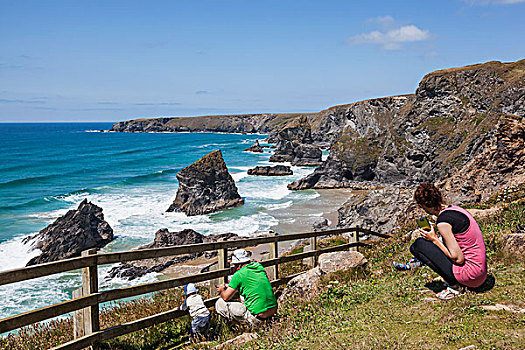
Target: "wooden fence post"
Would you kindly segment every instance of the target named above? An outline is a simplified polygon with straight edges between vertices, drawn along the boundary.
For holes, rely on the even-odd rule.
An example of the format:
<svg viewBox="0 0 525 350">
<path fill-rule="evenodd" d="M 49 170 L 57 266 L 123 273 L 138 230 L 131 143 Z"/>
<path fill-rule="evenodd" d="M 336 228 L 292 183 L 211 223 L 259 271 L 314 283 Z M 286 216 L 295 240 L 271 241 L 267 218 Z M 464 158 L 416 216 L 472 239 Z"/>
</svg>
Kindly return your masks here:
<svg viewBox="0 0 525 350">
<path fill-rule="evenodd" d="M 269 243 L 270 250 L 269 251 L 269 259 L 274 259 L 279 257 L 278 246 L 278 242 L 276 241 L 274 242 Z M 280 265 L 276 264 L 269 268 L 269 276 L 270 280 L 275 280 L 279 279 L 279 266 Z"/>
<path fill-rule="evenodd" d="M 317 249 L 317 238 L 318 237 L 314 236 L 310 238 L 310 250 L 312 251 L 316 251 Z M 312 267 L 316 267 L 318 263 L 318 258 L 317 256 L 313 256 L 311 259 L 311 263 Z"/>
<path fill-rule="evenodd" d="M 228 258 L 228 248 L 218 249 L 218 268 L 220 269 L 224 269 L 229 267 Z M 224 276 L 218 279 L 218 280 L 220 284 L 224 283 L 228 283 L 228 276 Z"/>
<path fill-rule="evenodd" d="M 99 311 L 99 304 L 87 307 L 74 313 L 74 337 L 76 338 L 91 334 L 100 330 Z M 73 292 L 73 298 L 77 298 L 81 296 L 87 296 L 94 293 L 98 293 L 98 277 L 97 264 L 95 264 L 82 269 L 82 287 L 74 291 Z M 90 249 L 81 253 L 82 256 L 97 255 L 97 249 Z M 90 348 L 97 349 L 96 344 Z"/>
<path fill-rule="evenodd" d="M 220 269 L 219 270 L 227 268 L 229 266 L 228 261 L 228 249 L 226 248 L 222 248 L 217 250 L 217 254 L 218 260 L 216 269 Z M 209 291 L 210 289 L 210 296 L 215 296 L 216 294 L 216 287 L 224 283 L 228 283 L 228 276 L 224 276 L 219 278 L 210 280 Z M 209 269 L 212 270 L 212 268 Z"/>
<path fill-rule="evenodd" d="M 356 229 L 353 233 L 354 243 L 358 243 L 359 241 L 359 227 L 356 227 Z M 354 250 L 358 252 L 359 251 L 359 247 L 357 245 Z"/>
</svg>

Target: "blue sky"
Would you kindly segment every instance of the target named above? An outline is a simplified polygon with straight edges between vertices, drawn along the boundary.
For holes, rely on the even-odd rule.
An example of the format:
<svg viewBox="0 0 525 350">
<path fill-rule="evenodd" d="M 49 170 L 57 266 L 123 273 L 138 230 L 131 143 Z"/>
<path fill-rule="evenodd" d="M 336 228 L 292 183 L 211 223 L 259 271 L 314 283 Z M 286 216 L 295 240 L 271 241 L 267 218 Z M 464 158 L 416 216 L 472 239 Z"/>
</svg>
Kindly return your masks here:
<svg viewBox="0 0 525 350">
<path fill-rule="evenodd" d="M 277 112 L 314 112 L 336 105 L 377 97 L 413 93 L 422 77 L 433 70 L 496 60 L 515 61 L 525 57 L 525 0 L 389 1 L 286 1 L 154 1 L 51 1 L 0 0 L 0 121 L 117 121 L 145 117 Z"/>
</svg>

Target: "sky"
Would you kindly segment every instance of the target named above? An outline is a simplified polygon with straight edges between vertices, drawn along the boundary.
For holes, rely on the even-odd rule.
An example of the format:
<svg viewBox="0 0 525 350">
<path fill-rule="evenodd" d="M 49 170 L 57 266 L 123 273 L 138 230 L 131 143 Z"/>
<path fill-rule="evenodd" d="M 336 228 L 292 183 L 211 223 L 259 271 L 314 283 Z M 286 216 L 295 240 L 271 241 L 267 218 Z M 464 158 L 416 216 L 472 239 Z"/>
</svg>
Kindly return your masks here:
<svg viewBox="0 0 525 350">
<path fill-rule="evenodd" d="M 316 112 L 332 106 L 372 98 L 414 93 L 424 75 L 435 70 L 497 60 L 507 62 L 525 59 L 525 0 L 385 1 L 316 0 L 242 1 L 215 0 L 211 1 L 140 1 L 128 0 L 52 1 L 0 0 L 0 122 L 69 122 L 96 121 L 113 122 L 138 118 L 280 112 Z"/>
</svg>

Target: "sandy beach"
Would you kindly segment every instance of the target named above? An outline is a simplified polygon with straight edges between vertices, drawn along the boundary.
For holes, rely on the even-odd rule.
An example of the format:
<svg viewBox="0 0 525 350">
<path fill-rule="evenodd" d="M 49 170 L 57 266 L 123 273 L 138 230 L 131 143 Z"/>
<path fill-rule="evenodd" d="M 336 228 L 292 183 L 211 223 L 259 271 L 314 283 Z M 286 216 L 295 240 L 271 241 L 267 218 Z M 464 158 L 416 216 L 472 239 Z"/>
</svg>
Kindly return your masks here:
<svg viewBox="0 0 525 350">
<path fill-rule="evenodd" d="M 337 211 L 347 199 L 352 190 L 350 189 L 323 189 L 319 190 L 308 190 L 312 192 L 317 192 L 320 196 L 301 203 L 296 203 L 289 207 L 272 211 L 272 216 L 279 220 L 279 224 L 272 226 L 271 230 L 279 234 L 284 234 L 307 232 L 313 231 L 313 225 L 327 218 L 329 226 L 324 229 L 334 228 L 337 224 L 338 213 Z M 166 277 L 177 277 L 197 273 L 203 268 L 216 261 L 216 259 L 206 259 L 202 257 L 197 259 L 189 261 L 179 265 L 174 265 L 166 269 L 163 273 Z M 246 249 L 252 252 L 252 258 L 256 260 L 268 259 L 269 245 L 261 245 L 257 247 Z M 288 241 L 279 243 L 279 255 L 287 252 L 298 241 Z"/>
</svg>

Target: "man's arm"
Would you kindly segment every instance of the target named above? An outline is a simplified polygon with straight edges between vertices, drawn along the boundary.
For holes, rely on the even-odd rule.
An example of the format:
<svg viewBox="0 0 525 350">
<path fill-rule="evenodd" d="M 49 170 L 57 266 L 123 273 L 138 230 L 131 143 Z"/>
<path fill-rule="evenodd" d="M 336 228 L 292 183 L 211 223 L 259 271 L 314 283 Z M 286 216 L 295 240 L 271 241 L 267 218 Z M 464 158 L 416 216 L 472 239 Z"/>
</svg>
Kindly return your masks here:
<svg viewBox="0 0 525 350">
<path fill-rule="evenodd" d="M 224 284 L 217 286 L 217 291 L 220 297 L 225 301 L 232 299 L 236 292 L 236 290 Z"/>
</svg>

